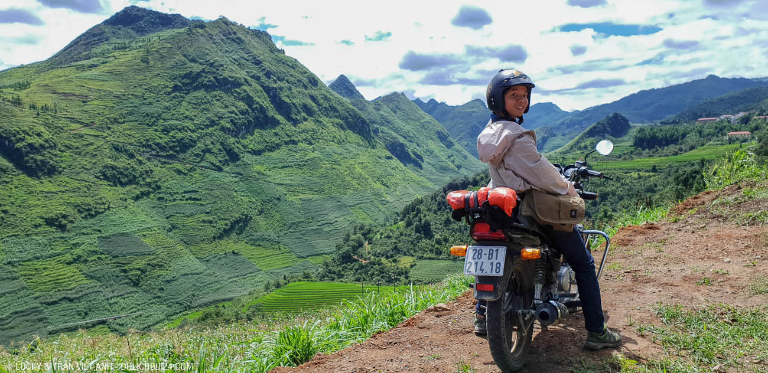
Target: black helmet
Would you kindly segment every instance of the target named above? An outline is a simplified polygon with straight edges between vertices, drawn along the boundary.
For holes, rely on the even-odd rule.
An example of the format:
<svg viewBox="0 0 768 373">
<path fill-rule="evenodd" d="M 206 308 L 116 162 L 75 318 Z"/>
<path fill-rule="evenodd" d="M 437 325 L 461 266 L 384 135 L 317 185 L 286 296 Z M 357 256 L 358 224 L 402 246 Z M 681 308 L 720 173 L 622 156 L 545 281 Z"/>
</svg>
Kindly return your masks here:
<svg viewBox="0 0 768 373">
<path fill-rule="evenodd" d="M 510 87 L 520 85 L 526 86 L 528 90 L 528 104 L 523 113 L 527 113 L 530 107 L 530 101 L 531 91 L 535 86 L 532 81 L 527 75 L 520 71 L 515 69 L 502 69 L 491 80 L 487 88 L 486 97 L 488 108 L 493 112 L 503 113 L 506 118 L 510 114 L 506 111 L 503 94 Z"/>
</svg>

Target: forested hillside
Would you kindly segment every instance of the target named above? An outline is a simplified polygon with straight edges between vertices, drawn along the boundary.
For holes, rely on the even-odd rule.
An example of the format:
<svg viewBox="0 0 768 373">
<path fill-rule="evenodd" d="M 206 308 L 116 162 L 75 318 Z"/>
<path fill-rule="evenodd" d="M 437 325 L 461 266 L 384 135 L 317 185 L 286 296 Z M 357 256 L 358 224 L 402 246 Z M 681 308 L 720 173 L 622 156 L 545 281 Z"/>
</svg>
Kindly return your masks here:
<svg viewBox="0 0 768 373">
<path fill-rule="evenodd" d="M 545 126 L 538 129 L 540 150 L 547 152 L 552 151 L 566 144 L 589 126 L 608 115 L 615 112 L 619 113 L 628 119 L 630 123 L 649 123 L 667 118 L 693 106 L 700 104 L 705 100 L 737 91 L 758 86 L 765 86 L 765 82 L 760 79 L 732 78 L 722 78 L 711 75 L 705 78 L 667 87 L 640 91 L 610 103 L 589 108 L 576 112 L 549 126 Z"/>
<path fill-rule="evenodd" d="M 734 138 L 728 139 L 727 134 L 731 132 L 740 132 L 747 131 L 755 134 L 766 128 L 766 121 L 759 119 L 749 121 L 750 117 L 746 117 L 747 123 L 731 123 L 726 120 L 716 123 L 706 123 L 702 124 L 692 123 L 678 125 L 656 126 L 644 126 L 637 129 L 633 139 L 633 144 L 636 148 L 645 150 L 665 148 L 674 145 L 678 145 L 687 150 L 702 146 L 707 143 L 715 139 L 719 139 L 722 141 L 734 141 Z"/>
<path fill-rule="evenodd" d="M 592 150 L 597 143 L 604 139 L 616 140 L 627 135 L 631 128 L 629 121 L 625 117 L 618 113 L 613 113 L 589 127 L 573 140 L 566 145 L 552 153 L 554 155 L 564 157 L 586 153 Z"/>
<path fill-rule="evenodd" d="M 481 163 L 452 142 L 447 132 L 425 130 L 423 118 L 409 116 L 398 97 L 384 99 L 377 105 L 399 124 L 387 132 L 323 84 L 314 74 L 274 45 L 268 33 L 246 28 L 223 18 L 210 22 L 188 22 L 176 17 L 131 6 L 80 36 L 51 60 L 0 71 L 0 342 L 96 325 L 103 318 L 123 316 L 107 324 L 112 330 L 141 329 L 187 310 L 245 294 L 271 280 L 317 268 L 343 237 L 350 224 L 386 222 L 411 199 L 427 194 L 452 179 L 478 172 Z"/>
<path fill-rule="evenodd" d="M 727 114 L 734 115 L 743 112 L 753 111 L 755 115 L 765 115 L 768 111 L 768 87 L 763 86 L 759 86 L 738 91 L 706 100 L 700 104 L 687 109 L 675 115 L 661 121 L 661 124 L 672 124 L 693 122 L 700 118 L 706 118 L 717 117 Z M 746 123 L 752 117 L 745 117 L 740 120 Z"/>
<path fill-rule="evenodd" d="M 487 185 L 489 178 L 487 171 L 483 171 L 472 177 L 467 177 L 448 183 L 439 190 L 425 197 L 416 199 L 403 208 L 399 215 L 393 218 L 389 223 L 375 226 L 362 224 L 354 226 L 337 246 L 331 260 L 325 261 L 318 277 L 322 280 L 363 281 L 369 282 L 411 279 L 410 270 L 416 264 L 416 260 L 443 259 L 451 259 L 448 249 L 453 245 L 466 243 L 468 239 L 468 226 L 462 222 L 456 222 L 451 217 L 451 209 L 445 198 L 448 193 L 455 190 L 474 189 Z"/>
<path fill-rule="evenodd" d="M 456 174 L 455 170 L 443 169 L 444 165 L 455 165 L 459 170 L 466 165 L 473 167 L 469 172 L 482 168 L 481 162 L 462 150 L 443 126 L 421 110 L 402 93 L 393 93 L 368 102 L 345 76 L 341 74 L 329 87 L 350 102 L 370 124 L 373 136 L 383 144 L 390 154 L 419 174 L 431 180 L 442 180 L 445 172 Z"/>
<path fill-rule="evenodd" d="M 427 104 L 423 104 L 418 98 L 415 103 L 439 122 L 464 149 L 477 158 L 477 149 L 476 138 L 488 122 L 490 113 L 484 103 L 480 100 L 476 99 L 459 106 L 449 106 L 443 103 L 437 104 L 434 100 L 430 100 Z"/>
</svg>

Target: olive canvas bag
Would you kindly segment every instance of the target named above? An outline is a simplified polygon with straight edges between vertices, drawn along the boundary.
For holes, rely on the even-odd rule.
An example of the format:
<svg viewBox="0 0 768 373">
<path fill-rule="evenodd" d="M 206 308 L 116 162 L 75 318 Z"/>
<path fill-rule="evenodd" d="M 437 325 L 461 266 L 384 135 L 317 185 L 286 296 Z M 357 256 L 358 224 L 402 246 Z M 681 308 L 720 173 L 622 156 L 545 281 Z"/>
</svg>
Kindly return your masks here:
<svg viewBox="0 0 768 373">
<path fill-rule="evenodd" d="M 562 231 L 572 231 L 575 225 L 581 222 L 585 216 L 585 203 L 583 199 L 577 196 L 561 195 L 550 194 L 536 189 L 531 189 L 527 191 L 522 204 L 520 214 L 531 216 L 540 224 L 545 225 L 551 225 L 555 230 Z"/>
</svg>

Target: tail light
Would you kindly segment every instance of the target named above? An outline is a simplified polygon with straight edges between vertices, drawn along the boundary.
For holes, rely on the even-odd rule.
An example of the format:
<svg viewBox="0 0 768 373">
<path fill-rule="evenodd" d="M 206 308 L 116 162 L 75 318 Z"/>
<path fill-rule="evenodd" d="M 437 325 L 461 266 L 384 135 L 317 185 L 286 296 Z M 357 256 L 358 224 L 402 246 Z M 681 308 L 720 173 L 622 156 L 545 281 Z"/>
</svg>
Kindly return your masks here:
<svg viewBox="0 0 768 373">
<path fill-rule="evenodd" d="M 488 240 L 502 241 L 506 241 L 506 238 L 503 232 L 500 230 L 492 232 L 489 225 L 483 221 L 477 221 L 472 227 L 471 232 L 471 236 L 475 241 Z"/>
<path fill-rule="evenodd" d="M 478 291 L 486 291 L 493 292 L 494 290 L 494 285 L 492 284 L 476 284 L 475 287 Z"/>
<path fill-rule="evenodd" d="M 469 247 L 466 245 L 462 245 L 458 246 L 451 246 L 450 251 L 451 255 L 464 257 L 465 256 L 466 256 L 467 247 Z"/>
<path fill-rule="evenodd" d="M 541 256 L 541 250 L 537 248 L 523 248 L 521 251 L 521 258 L 524 260 L 530 260 L 539 259 Z"/>
</svg>

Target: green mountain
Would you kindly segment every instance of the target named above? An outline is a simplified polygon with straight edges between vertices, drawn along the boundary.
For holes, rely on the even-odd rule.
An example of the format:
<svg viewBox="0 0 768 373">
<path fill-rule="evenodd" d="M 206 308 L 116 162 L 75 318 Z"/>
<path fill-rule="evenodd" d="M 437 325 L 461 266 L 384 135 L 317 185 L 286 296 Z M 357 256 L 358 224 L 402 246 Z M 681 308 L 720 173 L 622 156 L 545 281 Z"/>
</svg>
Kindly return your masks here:
<svg viewBox="0 0 768 373">
<path fill-rule="evenodd" d="M 391 95 L 359 107 L 337 95 L 301 64 L 276 47 L 266 32 L 251 30 L 223 18 L 210 22 L 192 22 L 133 6 L 127 8 L 86 32 L 50 60 L 0 72 L 0 295 L 0 343 L 98 324 L 105 318 L 124 316 L 106 324 L 112 331 L 147 328 L 181 312 L 245 294 L 271 280 L 316 269 L 353 224 L 384 222 L 414 198 L 433 191 L 452 179 L 477 172 L 483 165 L 455 144 L 446 131 L 401 95 Z"/>
<path fill-rule="evenodd" d="M 526 128 L 535 129 L 549 125 L 578 112 L 579 111 L 572 112 L 568 112 L 561 109 L 553 103 L 549 102 L 545 102 L 543 103 L 538 103 L 531 106 L 529 113 L 524 116 L 525 120 L 524 124 Z"/>
<path fill-rule="evenodd" d="M 438 102 L 434 99 L 430 99 L 427 103 L 424 102 L 417 97 L 414 101 L 421 109 L 430 115 L 441 123 L 450 117 L 454 113 L 452 112 L 458 107 L 449 105 L 443 102 Z"/>
<path fill-rule="evenodd" d="M 755 110 L 759 110 L 764 107 L 768 107 L 768 86 L 759 86 L 733 92 L 706 100 L 700 104 L 687 109 L 673 116 L 662 121 L 662 124 L 669 124 L 691 122 L 703 117 L 716 117 L 726 114 L 735 114 Z"/>
<path fill-rule="evenodd" d="M 115 49 L 128 48 L 130 44 L 120 44 L 134 42 L 134 39 L 166 30 L 184 28 L 194 23 L 201 24 L 203 21 L 191 21 L 178 14 L 168 14 L 157 12 L 148 12 L 141 7 L 130 6 L 117 13 L 102 23 L 91 28 L 71 42 L 47 61 L 50 67 L 55 67 L 92 58 L 101 55 L 108 55 Z"/>
<path fill-rule="evenodd" d="M 363 95 L 359 93 L 359 92 L 353 84 L 346 76 L 340 75 L 337 79 L 332 82 L 328 87 L 343 97 L 350 100 L 359 99 L 364 99 Z"/>
<path fill-rule="evenodd" d="M 460 148 L 441 124 L 421 110 L 416 104 L 400 93 L 392 93 L 369 102 L 358 92 L 354 86 L 343 74 L 328 86 L 341 96 L 346 98 L 370 123 L 373 136 L 382 143 L 390 153 L 402 163 L 417 172 L 438 181 L 444 172 L 454 173 L 470 164 L 472 172 L 482 169 L 483 165 L 476 159 L 470 156 Z M 454 165 L 455 170 L 446 170 L 442 168 L 447 165 Z M 456 156 L 462 159 L 457 161 Z"/>
<path fill-rule="evenodd" d="M 487 123 L 490 114 L 483 100 L 476 99 L 460 106 L 453 106 L 431 99 L 426 103 L 417 98 L 413 101 L 424 111 L 429 114 L 444 126 L 458 143 L 466 150 L 477 157 L 477 150 L 476 139 Z M 524 127 L 535 129 L 555 122 L 567 116 L 573 114 L 562 110 L 553 103 L 547 102 L 532 105 L 525 117 Z"/>
<path fill-rule="evenodd" d="M 584 154 L 594 149 L 594 146 L 600 141 L 604 139 L 610 139 L 614 141 L 627 135 L 631 128 L 630 124 L 627 118 L 618 113 L 613 113 L 587 128 L 573 140 L 564 146 L 553 152 L 553 156 L 558 156 L 566 158 L 575 155 Z"/>
<path fill-rule="evenodd" d="M 552 124 L 551 136 L 540 136 L 538 145 L 541 150 L 548 152 L 556 149 L 568 142 L 592 124 L 607 116 L 617 112 L 622 114 L 632 123 L 647 123 L 661 120 L 703 102 L 704 100 L 727 93 L 766 84 L 764 81 L 758 79 L 734 78 L 722 78 L 711 75 L 706 78 L 658 89 L 643 90 L 610 103 L 596 106 L 574 113 Z"/>
<path fill-rule="evenodd" d="M 458 106 L 450 106 L 444 103 L 437 103 L 433 98 L 426 103 L 417 98 L 414 103 L 444 126 L 455 140 L 466 150 L 477 158 L 477 137 L 485 127 L 489 119 L 489 112 L 484 102 L 478 99 L 473 100 L 465 104 Z"/>
</svg>

